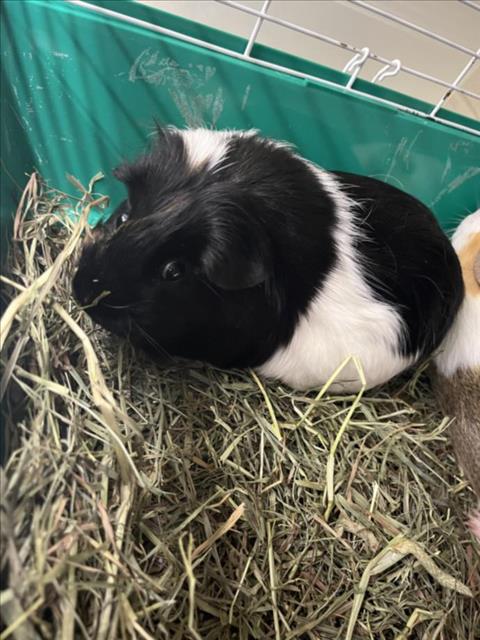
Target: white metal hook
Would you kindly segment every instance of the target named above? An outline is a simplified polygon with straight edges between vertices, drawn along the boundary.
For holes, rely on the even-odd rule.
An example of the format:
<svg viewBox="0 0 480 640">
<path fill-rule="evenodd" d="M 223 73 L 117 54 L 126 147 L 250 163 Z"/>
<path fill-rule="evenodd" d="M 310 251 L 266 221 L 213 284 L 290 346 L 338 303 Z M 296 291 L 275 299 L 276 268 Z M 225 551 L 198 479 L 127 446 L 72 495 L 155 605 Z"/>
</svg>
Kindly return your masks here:
<svg viewBox="0 0 480 640">
<path fill-rule="evenodd" d="M 401 61 L 398 59 L 394 59 L 388 64 L 381 68 L 372 79 L 371 83 L 381 82 L 384 78 L 397 75 L 401 68 Z"/>
<path fill-rule="evenodd" d="M 364 63 L 368 57 L 370 53 L 369 47 L 363 47 L 360 52 L 356 53 L 353 57 L 345 66 L 343 70 L 344 73 L 349 73 L 351 74 L 348 82 L 346 86 L 349 90 L 355 81 Z"/>
</svg>

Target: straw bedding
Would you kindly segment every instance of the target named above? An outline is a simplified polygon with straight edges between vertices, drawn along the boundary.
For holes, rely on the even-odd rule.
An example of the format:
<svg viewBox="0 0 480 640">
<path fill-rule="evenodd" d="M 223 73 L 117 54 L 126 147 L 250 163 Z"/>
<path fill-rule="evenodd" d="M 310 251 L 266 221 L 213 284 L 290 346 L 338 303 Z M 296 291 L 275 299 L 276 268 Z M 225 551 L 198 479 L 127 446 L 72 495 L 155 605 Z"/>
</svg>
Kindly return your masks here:
<svg viewBox="0 0 480 640">
<path fill-rule="evenodd" d="M 48 188 L 33 174 L 19 204 L 3 290 L 8 305 L 2 319 L 2 387 L 6 456 L 2 470 L 1 591 L 2 638 L 85 639 L 318 639 L 473 640 L 480 626 L 478 547 L 462 522 L 474 499 L 454 460 L 448 437 L 448 421 L 436 409 L 425 372 L 415 371 L 379 390 L 347 397 L 331 396 L 327 387 L 304 393 L 261 380 L 251 371 L 224 371 L 197 364 L 179 364 L 164 370 L 93 325 L 71 297 L 70 284 L 90 208 L 101 208 L 105 199 L 97 194 L 99 175 L 85 188 L 75 181 L 74 198 Z"/>
</svg>

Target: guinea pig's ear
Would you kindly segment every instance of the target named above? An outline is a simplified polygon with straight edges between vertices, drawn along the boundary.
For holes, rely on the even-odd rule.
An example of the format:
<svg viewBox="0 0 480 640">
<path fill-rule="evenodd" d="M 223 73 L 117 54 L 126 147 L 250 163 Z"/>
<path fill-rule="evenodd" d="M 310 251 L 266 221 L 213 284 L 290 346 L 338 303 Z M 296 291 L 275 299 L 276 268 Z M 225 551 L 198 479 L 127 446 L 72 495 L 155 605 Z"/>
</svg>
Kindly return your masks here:
<svg viewBox="0 0 480 640">
<path fill-rule="evenodd" d="M 144 192 L 146 183 L 147 173 L 147 168 L 141 160 L 134 163 L 125 163 L 114 169 L 113 174 L 117 179 L 125 184 L 128 190 L 129 197 L 128 199 L 130 203 L 134 202 L 140 194 Z"/>
<path fill-rule="evenodd" d="M 134 182 L 144 179 L 145 173 L 145 168 L 141 162 L 133 163 L 125 162 L 114 169 L 113 172 L 114 177 L 128 186 L 129 185 Z"/>
<path fill-rule="evenodd" d="M 211 283 L 224 290 L 237 290 L 251 288 L 267 281 L 271 275 L 272 269 L 271 252 L 267 241 L 258 225 L 252 227 L 235 224 L 231 224 L 230 228 L 224 228 L 221 233 L 214 234 L 210 244 L 203 256 L 203 261 L 206 274 Z"/>
</svg>

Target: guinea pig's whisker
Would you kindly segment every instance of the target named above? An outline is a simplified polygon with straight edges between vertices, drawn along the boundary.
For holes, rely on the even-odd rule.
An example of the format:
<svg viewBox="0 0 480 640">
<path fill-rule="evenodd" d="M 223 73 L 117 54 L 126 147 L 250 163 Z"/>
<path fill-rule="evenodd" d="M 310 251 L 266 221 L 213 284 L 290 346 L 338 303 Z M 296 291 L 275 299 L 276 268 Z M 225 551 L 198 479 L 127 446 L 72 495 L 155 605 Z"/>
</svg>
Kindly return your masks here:
<svg viewBox="0 0 480 640">
<path fill-rule="evenodd" d="M 220 298 L 222 299 L 223 296 L 221 295 L 220 291 L 215 288 L 207 281 L 201 278 L 199 278 L 199 281 L 203 284 L 211 291 Z"/>
<path fill-rule="evenodd" d="M 128 309 L 132 306 L 131 304 L 121 305 L 112 305 L 104 302 L 104 306 L 111 309 L 115 309 L 119 310 L 124 309 Z"/>
<path fill-rule="evenodd" d="M 169 352 L 156 341 L 149 333 L 134 320 L 131 320 L 132 328 L 136 329 L 147 341 L 151 345 L 157 349 L 169 359 L 174 361 L 174 359 Z"/>
</svg>

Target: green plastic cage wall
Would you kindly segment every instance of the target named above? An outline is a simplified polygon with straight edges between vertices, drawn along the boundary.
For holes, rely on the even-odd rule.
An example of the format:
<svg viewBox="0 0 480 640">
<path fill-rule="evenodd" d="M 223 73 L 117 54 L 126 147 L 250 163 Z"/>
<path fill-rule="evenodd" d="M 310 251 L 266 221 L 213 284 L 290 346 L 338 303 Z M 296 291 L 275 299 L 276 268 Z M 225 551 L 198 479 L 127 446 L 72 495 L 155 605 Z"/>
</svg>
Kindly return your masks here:
<svg viewBox="0 0 480 640">
<path fill-rule="evenodd" d="M 397 73 L 399 63 L 304 29 L 300 31 L 349 50 L 353 56 L 343 73 L 256 43 L 254 39 L 263 20 L 269 20 L 284 28 L 290 26 L 267 13 L 268 1 L 260 11 L 228 2 L 258 18 L 249 41 L 138 3 L 120 0 L 90 2 L 49 0 L 7 1 L 2 2 L 2 83 L 1 212 L 3 232 L 7 230 L 27 174 L 35 168 L 52 186 L 68 190 L 67 172 L 85 183 L 100 170 L 107 176 L 101 190 L 111 196 L 112 208 L 121 197 L 124 189 L 110 175 L 119 161 L 138 152 L 145 144 L 155 119 L 166 124 L 260 130 L 262 134 L 294 143 L 301 154 L 324 167 L 374 176 L 403 188 L 432 208 L 445 229 L 480 206 L 480 123 L 442 108 L 446 95 L 459 89 L 459 80 L 480 59 L 479 51 L 465 51 L 466 66 L 452 84 L 443 82 L 445 95 L 435 106 L 380 86 L 381 76 Z M 384 65 L 373 83 L 357 77 L 363 61 L 369 57 Z"/>
</svg>

